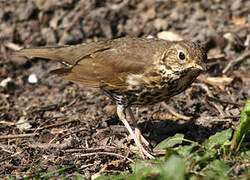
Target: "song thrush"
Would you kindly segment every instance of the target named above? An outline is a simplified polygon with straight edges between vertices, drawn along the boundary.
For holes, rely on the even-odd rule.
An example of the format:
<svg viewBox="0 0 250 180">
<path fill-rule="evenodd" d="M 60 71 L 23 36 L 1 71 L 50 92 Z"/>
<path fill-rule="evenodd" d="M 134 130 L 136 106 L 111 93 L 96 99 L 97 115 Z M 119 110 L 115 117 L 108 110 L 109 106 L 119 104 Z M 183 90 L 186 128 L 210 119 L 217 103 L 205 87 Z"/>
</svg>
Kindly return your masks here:
<svg viewBox="0 0 250 180">
<path fill-rule="evenodd" d="M 199 44 L 188 41 L 171 42 L 163 40 L 125 37 L 117 39 L 76 45 L 53 47 L 44 47 L 24 49 L 15 53 L 18 55 L 22 55 L 30 57 L 38 57 L 52 59 L 57 61 L 65 65 L 66 67 L 51 71 L 63 78 L 82 85 L 101 89 L 107 93 L 117 104 L 117 115 L 124 124 L 133 138 L 142 155 L 150 158 L 154 157 L 146 150 L 140 142 L 146 140 L 141 136 L 136 125 L 135 133 L 131 128 L 126 119 L 126 108 L 135 125 L 136 123 L 130 107 L 132 105 L 146 105 L 158 103 L 184 91 L 194 81 L 201 71 L 205 70 L 205 65 L 204 61 L 206 57 L 206 53 Z"/>
</svg>

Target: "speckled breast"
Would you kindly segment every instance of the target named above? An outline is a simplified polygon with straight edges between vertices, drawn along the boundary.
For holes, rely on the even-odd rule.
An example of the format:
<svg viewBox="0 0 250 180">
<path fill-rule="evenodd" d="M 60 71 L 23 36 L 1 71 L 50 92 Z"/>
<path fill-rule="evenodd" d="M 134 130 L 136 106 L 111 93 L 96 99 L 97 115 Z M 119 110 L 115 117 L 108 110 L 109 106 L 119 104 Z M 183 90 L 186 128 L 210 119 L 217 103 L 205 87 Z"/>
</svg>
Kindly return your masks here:
<svg viewBox="0 0 250 180">
<path fill-rule="evenodd" d="M 175 95 L 179 94 L 190 86 L 199 74 L 199 72 L 197 71 L 188 70 L 180 73 L 176 73 L 175 76 L 170 77 L 166 78 L 162 77 L 160 81 L 157 82 L 153 81 L 146 81 L 149 83 L 138 81 L 129 81 L 131 82 L 127 87 L 127 88 L 122 91 L 115 91 L 109 92 L 113 95 L 112 96 L 118 103 L 126 106 L 131 105 L 149 105 L 164 101 Z"/>
</svg>

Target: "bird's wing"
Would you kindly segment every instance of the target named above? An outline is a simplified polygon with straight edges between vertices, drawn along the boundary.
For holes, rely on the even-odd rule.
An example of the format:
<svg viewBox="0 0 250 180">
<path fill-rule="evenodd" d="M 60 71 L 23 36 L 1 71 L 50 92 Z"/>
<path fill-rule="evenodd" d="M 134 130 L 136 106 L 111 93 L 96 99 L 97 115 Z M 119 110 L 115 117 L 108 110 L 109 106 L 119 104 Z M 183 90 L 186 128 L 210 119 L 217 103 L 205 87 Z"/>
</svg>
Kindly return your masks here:
<svg viewBox="0 0 250 180">
<path fill-rule="evenodd" d="M 70 81 L 92 87 L 98 87 L 102 84 L 108 90 L 125 88 L 127 75 L 132 74 L 143 74 L 146 67 L 150 67 L 153 61 L 157 57 L 153 57 L 158 49 L 157 45 L 155 45 L 156 41 L 151 41 L 146 39 L 130 38 L 121 38 L 109 41 L 102 41 L 93 43 L 71 46 L 40 48 L 23 49 L 14 54 L 35 57 L 41 57 L 55 60 L 64 64 L 68 65 L 68 68 L 63 68 L 52 71 L 56 74 Z M 160 40 L 158 46 L 161 47 L 164 43 Z M 158 52 L 159 55 L 162 52 Z"/>
<path fill-rule="evenodd" d="M 137 75 L 145 73 L 145 69 L 150 69 L 153 62 L 153 59 L 157 58 L 156 52 L 158 47 L 153 44 L 149 40 L 145 39 L 131 38 L 122 38 L 111 41 L 109 48 L 99 51 L 94 52 L 89 56 L 83 58 L 77 62 L 68 73 L 60 74 L 59 70 L 56 74 L 59 74 L 66 79 L 79 83 L 93 87 L 99 87 L 101 84 L 105 90 L 111 90 L 122 89 L 127 86 L 127 76 L 131 74 Z M 159 44 L 160 47 L 163 44 Z M 161 52 L 157 53 L 161 55 Z"/>
<path fill-rule="evenodd" d="M 51 47 L 42 47 L 28 48 L 17 51 L 14 52 L 13 55 L 23 56 L 32 57 L 37 57 L 55 60 L 63 64 L 71 66 L 76 64 L 78 60 L 79 60 L 94 53 L 95 52 L 101 51 L 109 48 L 109 44 L 105 41 L 101 41 L 99 42 L 85 43 L 77 45 L 70 45 Z"/>
</svg>

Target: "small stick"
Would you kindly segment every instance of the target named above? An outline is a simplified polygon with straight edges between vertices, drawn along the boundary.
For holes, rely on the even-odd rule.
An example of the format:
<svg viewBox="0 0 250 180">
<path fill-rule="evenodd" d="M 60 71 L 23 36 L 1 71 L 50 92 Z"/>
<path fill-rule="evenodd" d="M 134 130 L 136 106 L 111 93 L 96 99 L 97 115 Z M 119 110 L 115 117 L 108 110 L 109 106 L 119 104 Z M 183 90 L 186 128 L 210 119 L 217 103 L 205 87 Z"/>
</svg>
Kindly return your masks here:
<svg viewBox="0 0 250 180">
<path fill-rule="evenodd" d="M 24 134 L 10 135 L 4 135 L 0 136 L 0 140 L 9 139 L 25 138 L 28 138 L 33 137 L 39 134 L 40 133 L 34 133 L 30 134 Z"/>
<path fill-rule="evenodd" d="M 185 120 L 187 120 L 187 121 L 191 119 L 192 118 L 178 113 L 176 111 L 175 112 L 173 108 L 168 105 L 164 102 L 162 102 L 161 105 L 165 108 L 172 114 L 178 118 Z"/>
<path fill-rule="evenodd" d="M 218 83 L 208 80 L 201 76 L 199 76 L 196 78 L 200 81 L 210 85 L 215 86 L 221 89 L 222 90 L 226 87 L 222 84 Z"/>
<path fill-rule="evenodd" d="M 250 56 L 250 50 L 246 51 L 242 54 L 242 55 L 235 59 L 230 61 L 227 66 L 226 66 L 222 72 L 223 74 L 227 72 L 232 66 L 240 62 L 241 61 L 242 61 L 246 58 Z"/>
<path fill-rule="evenodd" d="M 115 156 L 126 159 L 133 163 L 135 163 L 133 160 L 127 157 L 116 153 L 108 152 L 94 152 L 90 153 L 80 154 L 81 157 L 91 156 L 98 155 L 108 155 Z"/>
</svg>

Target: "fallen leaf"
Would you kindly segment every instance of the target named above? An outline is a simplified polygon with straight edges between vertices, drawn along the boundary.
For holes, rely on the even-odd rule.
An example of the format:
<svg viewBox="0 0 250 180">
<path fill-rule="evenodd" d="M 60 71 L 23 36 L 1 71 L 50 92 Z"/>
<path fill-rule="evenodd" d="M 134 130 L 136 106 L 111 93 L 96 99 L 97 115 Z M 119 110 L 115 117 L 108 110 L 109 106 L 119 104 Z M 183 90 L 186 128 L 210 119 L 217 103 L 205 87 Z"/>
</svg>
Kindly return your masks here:
<svg viewBox="0 0 250 180">
<path fill-rule="evenodd" d="M 163 32 L 159 32 L 157 35 L 158 38 L 161 39 L 167 40 L 170 41 L 180 41 L 184 39 L 178 34 L 170 31 L 161 31 Z"/>
<path fill-rule="evenodd" d="M 232 22 L 236 25 L 237 25 L 241 26 L 246 24 L 246 19 L 244 18 L 236 17 L 232 19 Z"/>
</svg>

